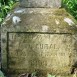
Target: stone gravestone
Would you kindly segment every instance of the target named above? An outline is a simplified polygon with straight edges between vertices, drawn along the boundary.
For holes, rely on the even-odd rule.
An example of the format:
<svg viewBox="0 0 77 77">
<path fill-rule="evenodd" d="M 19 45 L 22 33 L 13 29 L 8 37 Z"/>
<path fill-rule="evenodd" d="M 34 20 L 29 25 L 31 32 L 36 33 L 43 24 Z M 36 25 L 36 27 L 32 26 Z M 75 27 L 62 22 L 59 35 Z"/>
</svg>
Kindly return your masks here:
<svg viewBox="0 0 77 77">
<path fill-rule="evenodd" d="M 40 73 L 40 77 L 48 77 L 45 75 L 49 73 L 57 76 L 66 77 L 70 77 L 72 71 L 73 71 L 72 67 L 77 68 L 76 66 L 77 60 L 77 23 L 72 16 L 65 11 L 65 9 L 59 9 L 61 2 L 61 0 L 60 1 L 58 0 L 35 0 L 37 1 L 31 0 L 20 0 L 20 5 L 18 5 L 8 14 L 3 23 L 1 26 L 1 44 L 2 62 L 2 70 L 6 73 L 8 77 L 17 77 L 21 74 L 26 73 L 31 73 L 35 71 L 39 71 Z M 58 3 L 59 5 L 56 4 Z M 41 8 L 42 7 L 44 8 Z"/>
</svg>

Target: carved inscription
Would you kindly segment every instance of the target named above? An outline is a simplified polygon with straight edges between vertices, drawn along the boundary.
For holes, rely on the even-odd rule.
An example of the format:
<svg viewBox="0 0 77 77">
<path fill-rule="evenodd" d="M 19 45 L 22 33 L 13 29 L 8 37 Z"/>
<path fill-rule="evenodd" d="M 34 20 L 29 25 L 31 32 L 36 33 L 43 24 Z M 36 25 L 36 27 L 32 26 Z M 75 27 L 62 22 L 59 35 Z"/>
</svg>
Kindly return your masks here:
<svg viewBox="0 0 77 77">
<path fill-rule="evenodd" d="M 29 69 L 33 70 L 36 69 L 40 69 L 44 70 L 48 69 L 49 70 L 53 70 L 53 69 L 57 71 L 58 70 L 63 71 L 64 69 L 64 72 L 67 68 L 68 67 L 69 67 L 71 61 L 69 60 L 71 59 L 70 56 L 72 54 L 73 46 L 72 48 L 73 43 L 72 42 L 71 35 L 69 34 L 47 34 L 31 33 L 9 33 L 8 42 L 8 51 L 9 49 L 8 53 L 9 51 L 8 59 L 9 57 L 8 61 L 9 65 L 7 66 L 11 69 L 20 69 L 18 70 L 23 69 L 27 70 Z"/>
</svg>

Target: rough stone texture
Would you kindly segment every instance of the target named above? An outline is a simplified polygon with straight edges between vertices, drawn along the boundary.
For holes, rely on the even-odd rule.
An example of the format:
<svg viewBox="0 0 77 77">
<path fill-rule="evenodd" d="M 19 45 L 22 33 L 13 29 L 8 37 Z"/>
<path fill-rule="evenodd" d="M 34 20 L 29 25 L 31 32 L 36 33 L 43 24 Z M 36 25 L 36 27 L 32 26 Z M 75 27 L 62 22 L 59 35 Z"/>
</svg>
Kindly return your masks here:
<svg viewBox="0 0 77 77">
<path fill-rule="evenodd" d="M 74 44 L 72 40 L 72 38 L 71 34 L 54 34 L 50 33 L 52 34 L 36 33 L 9 33 L 8 42 L 9 40 L 9 47 L 8 64 L 9 69 L 13 69 L 11 70 L 15 69 L 19 70 L 22 69 L 20 70 L 24 69 L 30 71 L 32 71 L 36 69 L 42 69 L 40 70 L 50 71 L 54 73 L 56 72 L 57 73 L 63 73 L 68 71 L 69 72 L 70 67 L 72 63 L 73 62 L 71 56 L 70 58 L 68 57 L 74 53 L 72 52 L 74 48 L 75 47 L 72 47 Z"/>
<path fill-rule="evenodd" d="M 2 33 L 1 34 L 2 43 L 1 47 L 2 53 L 2 68 L 9 76 L 10 77 L 18 77 L 19 74 L 28 72 L 39 71 L 43 74 L 51 73 L 53 74 L 60 75 L 63 77 L 71 77 L 70 75 L 72 67 L 73 66 L 77 63 L 77 23 L 72 16 L 68 14 L 65 10 L 66 9 L 60 9 L 42 8 L 25 8 L 15 7 L 17 8 L 13 10 L 12 13 L 8 14 L 8 15 L 1 26 Z M 43 76 L 41 77 L 46 77 L 44 76 Z"/>
<path fill-rule="evenodd" d="M 61 0 L 20 0 L 20 5 L 24 7 L 46 7 L 44 8 L 48 7 L 53 8 L 57 8 L 61 7 Z"/>
</svg>

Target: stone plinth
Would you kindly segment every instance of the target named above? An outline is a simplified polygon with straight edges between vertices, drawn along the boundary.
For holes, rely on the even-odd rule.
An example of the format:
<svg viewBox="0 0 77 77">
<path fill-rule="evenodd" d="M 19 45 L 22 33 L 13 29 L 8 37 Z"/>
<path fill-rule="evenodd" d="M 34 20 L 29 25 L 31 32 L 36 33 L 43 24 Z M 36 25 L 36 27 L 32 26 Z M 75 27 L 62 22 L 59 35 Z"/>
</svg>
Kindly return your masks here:
<svg viewBox="0 0 77 77">
<path fill-rule="evenodd" d="M 9 77 L 18 77 L 20 74 L 25 73 L 30 73 L 35 71 L 35 70 L 45 74 L 50 73 L 57 75 L 62 75 L 65 77 L 71 77 L 71 71 L 73 66 L 75 67 L 76 62 L 77 64 L 77 23 L 72 16 L 68 14 L 65 10 L 66 9 L 60 9 L 42 8 L 25 8 L 15 7 L 17 8 L 13 10 L 12 13 L 8 14 L 8 15 L 5 19 L 1 27 L 2 32 L 1 35 L 2 43 L 1 47 L 2 53 L 2 69 L 7 73 Z M 41 77 L 45 77 L 44 75 Z"/>
</svg>

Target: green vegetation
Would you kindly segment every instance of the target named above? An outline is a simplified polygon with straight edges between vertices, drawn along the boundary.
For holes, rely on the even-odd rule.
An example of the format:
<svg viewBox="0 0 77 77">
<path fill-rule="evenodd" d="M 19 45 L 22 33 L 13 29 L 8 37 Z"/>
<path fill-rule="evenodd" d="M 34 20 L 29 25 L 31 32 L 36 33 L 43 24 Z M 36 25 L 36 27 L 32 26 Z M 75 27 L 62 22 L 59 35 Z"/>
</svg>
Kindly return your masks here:
<svg viewBox="0 0 77 77">
<path fill-rule="evenodd" d="M 12 8 L 14 3 L 18 1 L 19 0 L 0 0 L 0 21 L 1 23 L 7 14 Z M 63 0 L 63 7 L 65 7 L 75 18 L 77 21 L 77 0 Z"/>
<path fill-rule="evenodd" d="M 0 77 L 4 77 L 4 75 L 0 69 Z"/>
<path fill-rule="evenodd" d="M 48 74 L 47 77 L 57 77 L 54 75 Z"/>
<path fill-rule="evenodd" d="M 76 20 L 77 20 L 77 0 L 63 0 L 63 7 L 65 7 L 69 12 L 70 13 L 73 15 Z"/>
<path fill-rule="evenodd" d="M 5 17 L 10 10 L 12 9 L 13 5 L 16 1 L 19 1 L 17 0 L 0 0 L 0 22 L 2 22 Z"/>
</svg>

